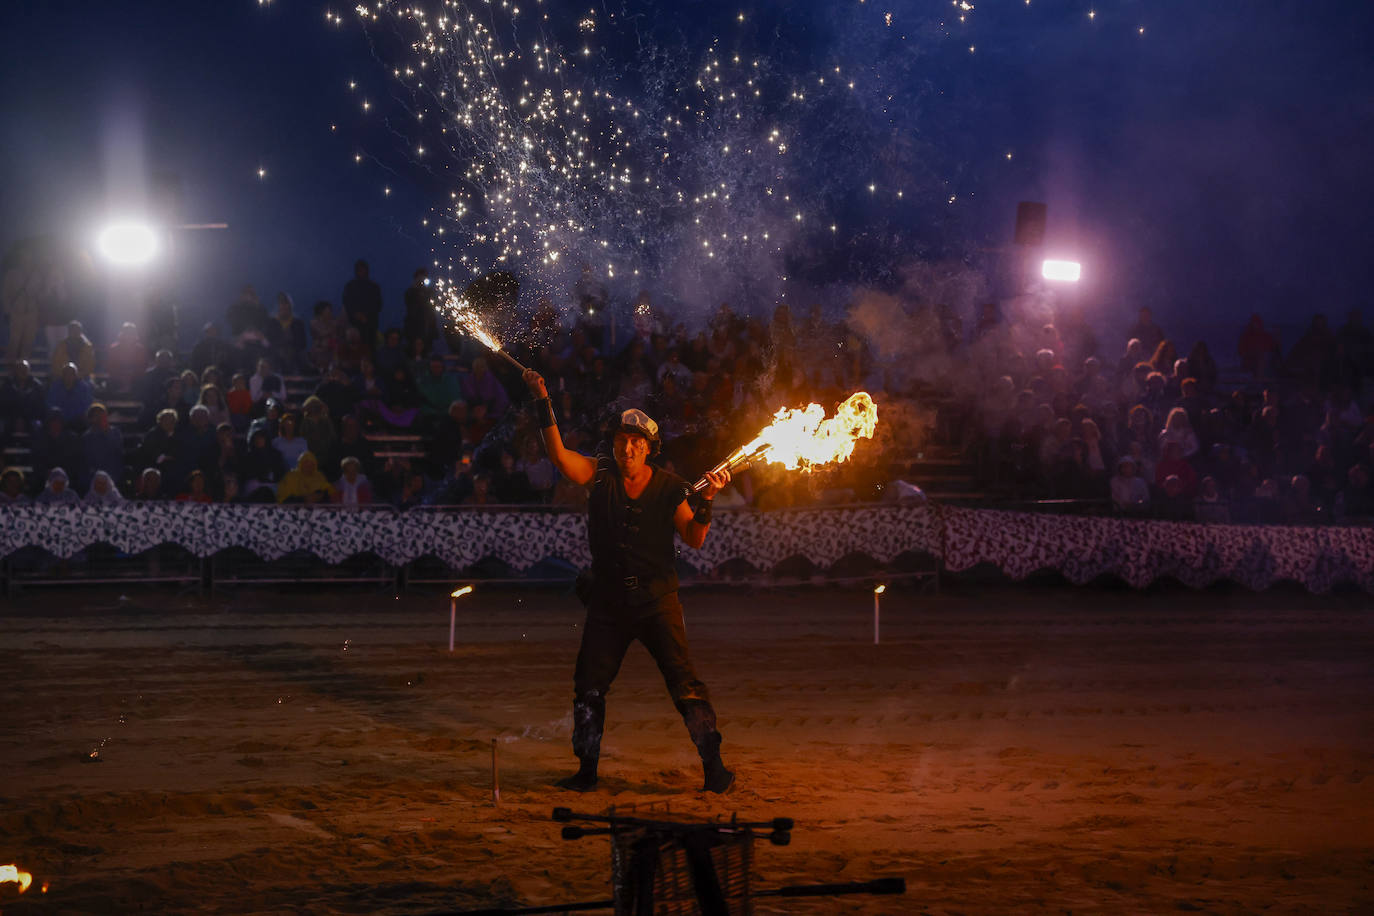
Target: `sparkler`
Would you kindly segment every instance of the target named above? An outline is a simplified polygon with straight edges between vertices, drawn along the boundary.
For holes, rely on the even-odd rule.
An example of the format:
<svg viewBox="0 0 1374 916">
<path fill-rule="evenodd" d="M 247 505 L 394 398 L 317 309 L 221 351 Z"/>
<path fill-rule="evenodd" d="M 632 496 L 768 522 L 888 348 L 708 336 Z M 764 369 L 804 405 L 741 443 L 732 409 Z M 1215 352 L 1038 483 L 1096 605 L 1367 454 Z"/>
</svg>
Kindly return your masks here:
<svg viewBox="0 0 1374 916">
<path fill-rule="evenodd" d="M 452 286 L 444 288 L 443 281 L 439 281 L 439 291 L 442 298 L 440 309 L 450 322 L 481 343 L 495 354 L 504 358 L 523 376 L 527 369 L 506 351 L 500 342 L 487 327 L 482 317 L 478 313 L 470 295 L 473 291 L 471 287 L 460 296 Z"/>
<path fill-rule="evenodd" d="M 774 421 L 747 444 L 738 448 L 712 469 L 711 474 L 737 470 L 756 462 L 780 463 L 789 469 L 811 470 L 814 466 L 841 462 L 851 457 L 859 438 L 873 438 L 877 422 L 877 406 L 867 392 L 857 392 L 839 405 L 834 416 L 827 419 L 823 406 L 813 403 L 801 409 L 782 408 L 774 416 Z M 704 476 L 693 485 L 693 492 L 699 492 L 710 484 Z"/>
</svg>

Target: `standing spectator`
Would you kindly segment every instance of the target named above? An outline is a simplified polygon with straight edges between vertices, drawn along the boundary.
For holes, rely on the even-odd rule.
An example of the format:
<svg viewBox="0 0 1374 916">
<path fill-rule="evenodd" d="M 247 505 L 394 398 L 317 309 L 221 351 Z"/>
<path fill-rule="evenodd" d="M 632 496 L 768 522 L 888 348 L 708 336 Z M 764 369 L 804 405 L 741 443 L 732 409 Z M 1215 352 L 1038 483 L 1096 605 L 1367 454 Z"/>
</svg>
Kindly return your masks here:
<svg viewBox="0 0 1374 916">
<path fill-rule="evenodd" d="M 46 393 L 41 382 L 32 375 L 29 362 L 23 359 L 13 363 L 10 376 L 0 388 L 0 432 L 8 434 L 21 429 L 27 430 L 43 421 L 46 411 Z"/>
<path fill-rule="evenodd" d="M 5 355 L 11 363 L 25 358 L 29 355 L 38 331 L 39 302 L 44 276 L 39 264 L 29 249 L 25 248 L 19 252 L 12 265 L 5 271 L 0 299 L 0 307 L 8 319 L 9 337 Z"/>
<path fill-rule="evenodd" d="M 112 392 L 121 394 L 133 392 L 136 383 L 148 368 L 150 357 L 150 353 L 140 338 L 137 326 L 132 322 L 124 322 L 116 339 L 107 349 L 106 364 Z"/>
<path fill-rule="evenodd" d="M 46 506 L 72 507 L 80 504 L 80 499 L 75 491 L 70 488 L 70 481 L 68 475 L 62 467 L 53 467 L 48 473 L 46 486 L 35 499 L 35 504 Z"/>
<path fill-rule="evenodd" d="M 84 456 L 84 474 L 80 485 L 87 486 L 85 477 L 103 472 L 116 480 L 122 480 L 124 473 L 124 458 L 123 439 L 120 430 L 111 425 L 106 407 L 99 403 L 93 403 L 87 413 L 87 429 L 81 436 Z"/>
<path fill-rule="evenodd" d="M 1335 335 L 1331 332 L 1325 314 L 1316 314 L 1307 330 L 1291 349 L 1285 362 L 1288 373 L 1300 382 L 1315 383 L 1324 390 L 1335 380 L 1337 370 L 1337 348 Z"/>
<path fill-rule="evenodd" d="M 1357 310 L 1351 310 L 1347 315 L 1347 321 L 1336 333 L 1340 364 L 1340 379 L 1346 386 L 1357 392 L 1361 389 L 1362 380 L 1374 377 L 1374 335 L 1364 326 L 1361 313 Z"/>
<path fill-rule="evenodd" d="M 279 292 L 277 299 L 277 310 L 275 318 L 268 324 L 268 337 L 272 344 L 273 354 L 278 364 L 288 373 L 298 372 L 304 363 L 307 355 L 307 345 L 305 323 L 294 315 L 294 302 L 286 292 Z"/>
<path fill-rule="evenodd" d="M 32 440 L 32 458 L 35 475 L 39 480 L 46 479 L 48 472 L 56 467 L 71 468 L 73 473 L 81 475 L 84 455 L 81 441 L 73 431 L 68 428 L 61 410 L 55 407 L 48 410 L 45 422 Z"/>
<path fill-rule="evenodd" d="M 177 373 L 173 366 L 173 353 L 166 348 L 156 351 L 154 365 L 145 371 L 136 387 L 136 396 L 145 406 L 162 404 L 165 396 L 166 386 L 169 379 L 176 377 Z"/>
<path fill-rule="evenodd" d="M 193 347 L 190 358 L 190 367 L 198 373 L 204 373 L 208 367 L 217 366 L 224 370 L 234 370 L 236 354 L 233 346 L 222 338 L 217 324 L 210 322 L 204 325 L 201 338 Z"/>
<path fill-rule="evenodd" d="M 58 344 L 67 332 L 67 322 L 73 318 L 64 274 L 52 256 L 45 256 L 40 259 L 39 268 L 42 275 L 38 296 L 38 321 L 43 327 L 49 356 L 54 353 Z"/>
<path fill-rule="evenodd" d="M 437 337 L 437 320 L 433 293 L 430 287 L 427 270 L 421 266 L 414 273 L 411 285 L 404 292 L 405 316 L 403 325 L 406 341 L 423 340 L 427 350 Z"/>
<path fill-rule="evenodd" d="M 361 470 L 361 462 L 357 457 L 349 455 L 341 461 L 341 475 L 334 485 L 334 501 L 347 508 L 355 508 L 370 505 L 373 499 L 370 484 Z"/>
<path fill-rule="evenodd" d="M 178 304 L 168 295 L 155 293 L 148 296 L 145 302 L 144 319 L 145 338 L 150 348 L 174 350 L 179 344 L 179 323 Z"/>
<path fill-rule="evenodd" d="M 334 363 L 341 343 L 339 323 L 334 314 L 331 303 L 322 300 L 315 303 L 310 324 L 310 336 L 311 340 L 310 357 L 311 363 L 317 371 L 322 372 Z"/>
<path fill-rule="evenodd" d="M 1136 339 L 1141 342 L 1142 350 L 1148 353 L 1153 352 L 1164 339 L 1164 335 L 1162 331 L 1153 319 L 1152 310 L 1148 307 L 1143 307 L 1139 309 L 1137 322 L 1131 328 L 1126 335 L 1128 339 Z"/>
<path fill-rule="evenodd" d="M 304 437 L 298 435 L 296 418 L 294 414 L 286 413 L 281 416 L 278 426 L 278 434 L 272 441 L 272 445 L 281 455 L 287 467 L 295 467 L 301 455 L 308 451 L 308 445 Z"/>
<path fill-rule="evenodd" d="M 25 479 L 22 471 L 13 467 L 6 467 L 0 474 L 0 508 L 7 507 L 17 507 L 30 504 L 30 500 L 25 491 Z"/>
<path fill-rule="evenodd" d="M 88 491 L 86 495 L 82 500 L 83 505 L 94 507 L 109 507 L 118 505 L 125 500 L 112 476 L 102 470 L 95 473 Z"/>
<path fill-rule="evenodd" d="M 58 343 L 50 356 L 50 364 L 54 366 L 62 366 L 70 363 L 75 365 L 81 379 L 90 379 L 95 373 L 95 351 L 93 343 L 85 336 L 81 321 L 73 320 L 68 323 L 66 336 Z"/>
<path fill-rule="evenodd" d="M 369 355 L 376 345 L 380 314 L 383 306 L 380 286 L 370 278 L 370 269 L 366 260 L 358 259 L 354 266 L 354 276 L 344 287 L 341 300 L 346 321 L 358 330 L 363 348 Z"/>
<path fill-rule="evenodd" d="M 269 359 L 258 359 L 256 372 L 249 380 L 249 385 L 251 397 L 254 404 L 259 404 L 269 397 L 284 399 L 285 391 L 284 381 L 281 376 L 275 373 Z"/>
<path fill-rule="evenodd" d="M 64 365 L 58 378 L 53 379 L 47 392 L 47 407 L 60 409 L 64 419 L 68 425 L 79 428 L 84 427 L 86 412 L 94 401 L 91 383 L 79 377 L 77 366 L 69 362 Z"/>
</svg>

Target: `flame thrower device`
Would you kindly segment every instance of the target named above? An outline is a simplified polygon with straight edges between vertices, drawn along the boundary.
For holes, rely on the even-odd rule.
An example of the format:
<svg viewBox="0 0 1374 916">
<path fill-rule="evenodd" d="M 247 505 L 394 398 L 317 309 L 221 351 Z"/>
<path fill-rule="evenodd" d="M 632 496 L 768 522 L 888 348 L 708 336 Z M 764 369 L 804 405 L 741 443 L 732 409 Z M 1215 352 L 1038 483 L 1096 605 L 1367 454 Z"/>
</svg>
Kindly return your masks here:
<svg viewBox="0 0 1374 916">
<path fill-rule="evenodd" d="M 500 916 L 612 909 L 617 916 L 663 916 L 690 912 L 702 916 L 749 916 L 753 911 L 751 900 L 762 897 L 808 897 L 859 894 L 905 894 L 905 878 L 887 877 L 868 881 L 789 886 L 765 890 L 750 890 L 754 837 L 762 831 L 772 845 L 788 846 L 794 825 L 792 818 L 780 817 L 762 822 L 721 821 L 702 823 L 673 822 L 604 814 L 583 814 L 561 807 L 553 809 L 553 821 L 565 823 L 561 833 L 565 841 L 603 835 L 611 837 L 613 899 L 520 908 L 465 911 L 470 916 Z M 573 825 L 571 821 L 583 821 L 601 825 L 592 827 Z"/>
<path fill-rule="evenodd" d="M 710 473 L 719 473 L 727 470 L 732 473 L 747 467 L 752 463 L 760 459 L 767 447 L 766 443 L 751 443 L 735 450 L 725 459 L 712 468 Z M 699 492 L 709 486 L 709 482 L 704 475 L 692 485 L 692 492 Z"/>
</svg>

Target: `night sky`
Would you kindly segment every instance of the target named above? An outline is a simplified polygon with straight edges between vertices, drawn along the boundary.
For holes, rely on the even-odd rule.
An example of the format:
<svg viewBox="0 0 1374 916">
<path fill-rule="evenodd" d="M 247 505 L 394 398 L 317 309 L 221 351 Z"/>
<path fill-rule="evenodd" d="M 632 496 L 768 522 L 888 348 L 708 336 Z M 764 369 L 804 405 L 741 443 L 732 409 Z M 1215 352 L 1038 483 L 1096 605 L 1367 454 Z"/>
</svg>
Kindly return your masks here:
<svg viewBox="0 0 1374 916">
<path fill-rule="evenodd" d="M 730 178 L 737 209 L 712 212 L 712 230 L 747 231 L 777 219 L 773 250 L 740 245 L 708 264 L 693 247 L 690 210 L 662 210 L 648 230 L 615 222 L 625 200 L 593 203 L 605 261 L 626 267 L 612 285 L 624 297 L 646 287 L 694 317 L 727 296 L 769 311 L 775 299 L 841 301 L 858 287 L 919 289 L 920 262 L 997 278 L 1018 200 L 1044 200 L 1050 209 L 1048 249 L 1083 259 L 1087 278 L 1077 293 L 1106 333 L 1127 324 L 1135 305 L 1149 305 L 1183 341 L 1205 334 L 1227 359 L 1242 321 L 1255 310 L 1282 328 L 1287 345 L 1316 310 L 1340 317 L 1365 304 L 1374 280 L 1370 213 L 1374 207 L 1374 5 L 1366 3 L 1240 3 L 978 0 L 969 11 L 941 3 L 858 2 L 652 5 L 611 3 L 575 9 L 530 1 L 521 30 L 496 28 L 502 40 L 526 48 L 537 33 L 570 52 L 569 85 L 610 89 L 646 110 L 669 101 L 715 40 L 719 55 L 765 60 L 770 93 L 842 69 L 803 103 L 787 105 L 767 93 L 736 122 L 761 137 L 773 123 L 790 136 L 785 183 L 803 220 L 793 224 L 756 204 L 769 185 L 704 146 L 698 157 L 686 135 L 672 141 L 683 187 Z M 0 55 L 4 91 L 0 247 L 43 233 L 87 244 L 107 214 L 143 211 L 150 191 L 175 175 L 184 223 L 228 222 L 229 231 L 176 232 L 173 251 L 136 283 L 170 284 L 183 304 L 183 334 L 221 313 L 245 282 L 267 297 L 288 290 L 302 315 L 316 299 L 336 300 L 357 256 L 370 259 L 394 321 L 412 268 L 466 251 L 486 268 L 497 263 L 452 223 L 440 245 L 422 222 L 457 183 L 453 174 L 414 153 L 417 134 L 404 127 L 404 89 L 388 76 L 401 61 L 397 26 L 375 22 L 366 36 L 352 6 L 290 0 L 122 3 L 20 1 L 7 5 Z M 577 242 L 554 269 L 521 256 L 503 264 L 547 290 L 570 280 L 587 251 Z M 376 105 L 367 115 L 359 108 L 360 91 Z"/>
</svg>

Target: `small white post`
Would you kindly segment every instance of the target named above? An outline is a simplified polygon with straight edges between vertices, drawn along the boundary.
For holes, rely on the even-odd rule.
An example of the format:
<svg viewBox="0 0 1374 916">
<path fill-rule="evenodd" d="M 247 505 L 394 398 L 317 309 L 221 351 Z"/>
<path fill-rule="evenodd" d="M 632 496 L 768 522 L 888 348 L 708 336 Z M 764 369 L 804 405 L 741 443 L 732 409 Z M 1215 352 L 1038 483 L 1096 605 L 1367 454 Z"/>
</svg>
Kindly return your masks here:
<svg viewBox="0 0 1374 916">
<path fill-rule="evenodd" d="M 456 614 L 456 606 L 457 598 L 469 593 L 473 591 L 473 587 L 469 585 L 456 590 L 451 593 L 450 614 L 450 625 L 448 647 L 448 652 L 453 653 L 455 646 Z"/>
<path fill-rule="evenodd" d="M 881 584 L 873 589 L 874 600 L 873 617 L 873 639 L 874 645 L 880 645 L 880 597 L 884 592 L 886 587 L 885 584 Z"/>
</svg>

